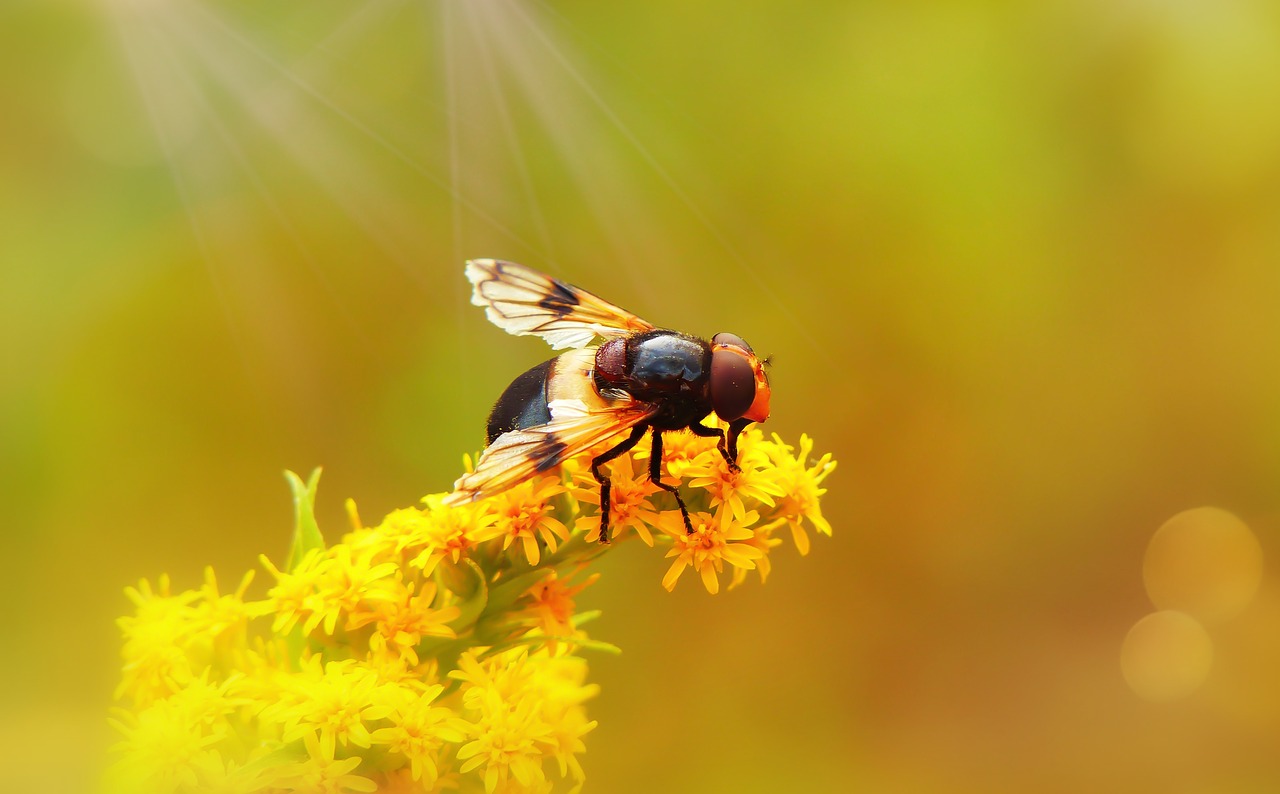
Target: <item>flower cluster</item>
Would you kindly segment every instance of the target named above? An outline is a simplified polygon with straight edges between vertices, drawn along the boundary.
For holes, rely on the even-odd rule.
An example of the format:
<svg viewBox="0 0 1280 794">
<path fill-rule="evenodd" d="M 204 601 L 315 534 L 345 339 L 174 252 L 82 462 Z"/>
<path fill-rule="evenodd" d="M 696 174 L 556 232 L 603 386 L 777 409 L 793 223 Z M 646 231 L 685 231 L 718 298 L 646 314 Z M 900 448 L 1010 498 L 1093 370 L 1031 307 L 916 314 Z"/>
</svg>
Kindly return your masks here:
<svg viewBox="0 0 1280 794">
<path fill-rule="evenodd" d="M 366 528 L 348 502 L 353 528 L 336 544 L 326 547 L 312 512 L 319 471 L 306 484 L 291 473 L 297 519 L 292 549 L 283 561 L 261 560 L 272 581 L 262 598 L 250 598 L 252 571 L 224 593 L 211 569 L 200 589 L 174 593 L 167 576 L 125 590 L 136 610 L 120 620 L 124 660 L 115 725 L 122 737 L 109 781 L 115 792 L 421 792 L 434 790 L 540 792 L 581 787 L 583 737 L 595 727 L 582 704 L 596 693 L 580 651 L 617 649 L 588 637 L 582 627 L 595 614 L 576 610 L 575 597 L 596 579 L 584 569 L 608 547 L 599 543 L 599 491 L 584 455 L 541 477 L 480 502 L 450 508 L 435 494 Z M 812 460 L 812 441 L 803 436 L 797 449 L 752 428 L 740 437 L 739 470 L 730 470 L 711 440 L 686 433 L 668 435 L 663 453 L 663 481 L 679 481 L 695 530 L 688 534 L 673 498 L 650 483 L 643 451 L 611 461 L 614 542 L 636 537 L 649 546 L 663 546 L 671 562 L 661 584 L 669 590 L 691 568 L 709 592 L 741 584 L 752 569 L 764 580 L 784 526 L 802 554 L 810 548 L 806 525 L 830 535 L 819 508 L 822 481 L 835 465 L 829 454 Z"/>
</svg>

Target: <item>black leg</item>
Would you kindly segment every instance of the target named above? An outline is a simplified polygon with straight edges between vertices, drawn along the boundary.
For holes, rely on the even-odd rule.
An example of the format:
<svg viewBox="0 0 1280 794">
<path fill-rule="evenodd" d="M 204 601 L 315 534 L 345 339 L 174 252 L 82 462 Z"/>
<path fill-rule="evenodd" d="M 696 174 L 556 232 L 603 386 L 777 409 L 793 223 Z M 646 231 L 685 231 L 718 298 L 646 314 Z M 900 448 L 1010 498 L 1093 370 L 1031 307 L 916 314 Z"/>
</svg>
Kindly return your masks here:
<svg viewBox="0 0 1280 794">
<path fill-rule="evenodd" d="M 702 437 L 712 437 L 718 439 L 717 448 L 731 471 L 737 471 L 738 467 L 735 460 L 736 456 L 731 456 L 727 448 L 725 433 L 722 429 L 708 427 L 698 422 L 694 422 L 689 428 L 694 435 Z"/>
<path fill-rule="evenodd" d="M 735 470 L 739 468 L 736 462 L 737 456 L 737 440 L 742 431 L 751 423 L 751 420 L 743 419 L 739 419 L 730 423 L 727 444 L 731 468 Z"/>
<path fill-rule="evenodd" d="M 641 423 L 633 428 L 631 433 L 627 438 L 614 447 L 594 458 L 591 464 L 591 471 L 601 488 L 600 525 L 599 541 L 604 544 L 608 543 L 608 526 L 610 514 L 610 502 L 611 482 L 600 469 L 601 466 L 634 447 L 643 436 L 649 427 L 648 423 Z"/>
<path fill-rule="evenodd" d="M 688 534 L 693 534 L 693 529 L 687 508 L 678 490 L 678 486 L 665 484 L 661 480 L 662 446 L 662 430 L 654 429 L 650 456 L 649 473 L 650 480 L 658 487 L 673 495 L 681 511 L 683 520 Z"/>
</svg>

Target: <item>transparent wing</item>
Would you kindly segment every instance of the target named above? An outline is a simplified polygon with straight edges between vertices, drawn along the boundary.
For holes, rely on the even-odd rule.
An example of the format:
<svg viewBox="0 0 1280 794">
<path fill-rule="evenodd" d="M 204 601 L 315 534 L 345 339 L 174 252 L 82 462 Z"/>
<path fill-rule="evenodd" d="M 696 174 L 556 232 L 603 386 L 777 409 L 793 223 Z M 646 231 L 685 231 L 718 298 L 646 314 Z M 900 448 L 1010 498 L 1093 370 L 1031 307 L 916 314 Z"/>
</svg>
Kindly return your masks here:
<svg viewBox="0 0 1280 794">
<path fill-rule="evenodd" d="M 609 338 L 654 329 L 653 325 L 590 293 L 527 267 L 503 260 L 477 259 L 466 262 L 465 275 L 473 285 L 472 304 L 486 308 L 487 319 L 512 335 L 539 335 L 555 349 L 585 347 L 597 337 Z"/>
<path fill-rule="evenodd" d="M 549 403 L 553 421 L 537 427 L 510 431 L 500 436 L 484 451 L 474 471 L 464 475 L 456 481 L 453 492 L 443 500 L 445 504 L 458 505 L 502 492 L 536 475 L 549 471 L 580 452 L 620 437 L 653 415 L 658 408 L 654 404 L 628 399 L 619 399 L 616 404 L 606 408 L 590 408 L 580 400 L 555 400 Z"/>
</svg>

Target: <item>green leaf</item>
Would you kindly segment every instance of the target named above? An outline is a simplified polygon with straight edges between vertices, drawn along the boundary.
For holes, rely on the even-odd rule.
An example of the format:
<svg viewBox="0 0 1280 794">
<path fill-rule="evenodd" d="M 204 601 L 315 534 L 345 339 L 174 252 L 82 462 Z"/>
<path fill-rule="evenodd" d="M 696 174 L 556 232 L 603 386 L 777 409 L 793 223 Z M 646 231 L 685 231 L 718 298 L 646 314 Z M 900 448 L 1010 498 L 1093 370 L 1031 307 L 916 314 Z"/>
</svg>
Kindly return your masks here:
<svg viewBox="0 0 1280 794">
<path fill-rule="evenodd" d="M 618 646 L 608 642 L 597 640 L 566 637 L 548 636 L 547 639 L 565 643 L 571 645 L 575 645 L 580 649 L 596 651 L 607 653 L 613 655 L 621 655 L 622 649 Z"/>
<path fill-rule="evenodd" d="M 285 571 L 293 572 L 312 549 L 324 550 L 325 544 L 315 517 L 314 506 L 321 468 L 317 467 L 305 483 L 297 474 L 286 470 L 285 475 L 292 491 L 295 511 L 295 528 L 289 552 L 287 557 Z"/>
<path fill-rule="evenodd" d="M 464 557 L 457 565 L 448 560 L 444 560 L 436 567 L 435 578 L 438 583 L 460 598 L 459 607 L 462 614 L 447 624 L 459 635 L 475 623 L 486 610 L 491 596 L 484 573 L 476 563 Z"/>
<path fill-rule="evenodd" d="M 491 614 L 509 609 L 517 599 L 523 595 L 540 580 L 552 572 L 546 568 L 537 568 L 529 572 L 518 575 L 495 586 L 490 588 L 489 601 L 484 614 Z"/>
<path fill-rule="evenodd" d="M 484 655 L 488 657 L 521 645 L 533 647 L 551 641 L 555 641 L 586 650 L 598 651 L 615 655 L 619 655 L 623 652 L 620 647 L 610 643 L 597 640 L 553 635 L 535 635 L 514 639 L 506 642 L 494 644 Z"/>
<path fill-rule="evenodd" d="M 576 628 L 598 618 L 603 614 L 601 610 L 591 610 L 575 614 L 570 620 L 571 624 Z"/>
</svg>

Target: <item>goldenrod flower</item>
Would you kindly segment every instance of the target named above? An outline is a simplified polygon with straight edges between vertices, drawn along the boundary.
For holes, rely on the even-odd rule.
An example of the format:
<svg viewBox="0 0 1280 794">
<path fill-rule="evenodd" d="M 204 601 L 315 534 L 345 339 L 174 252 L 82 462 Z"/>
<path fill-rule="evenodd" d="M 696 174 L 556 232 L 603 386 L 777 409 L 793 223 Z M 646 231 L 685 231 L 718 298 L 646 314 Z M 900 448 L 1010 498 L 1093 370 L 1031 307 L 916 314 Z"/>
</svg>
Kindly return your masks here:
<svg viewBox="0 0 1280 794">
<path fill-rule="evenodd" d="M 438 760 L 440 751 L 449 743 L 460 743 L 464 741 L 466 724 L 459 720 L 449 707 L 432 705 L 444 689 L 443 685 L 435 684 L 420 690 L 407 686 L 385 687 L 377 698 L 389 709 L 388 716 L 391 726 L 373 731 L 371 738 L 373 743 L 386 746 L 391 752 L 398 753 L 408 760 L 411 779 L 433 786 L 439 775 Z"/>
<path fill-rule="evenodd" d="M 193 633 L 207 640 L 221 639 L 225 642 L 235 642 L 246 628 L 253 614 L 243 598 L 254 578 L 254 570 L 249 570 L 243 575 L 236 589 L 228 594 L 220 594 L 215 572 L 212 567 L 206 567 L 203 586 L 198 593 L 199 598 L 193 618 Z"/>
<path fill-rule="evenodd" d="M 665 513 L 659 526 L 663 531 L 672 536 L 674 542 L 666 557 L 675 557 L 661 583 L 668 591 L 673 590 L 683 571 L 690 566 L 699 573 L 706 589 L 713 595 L 720 589 L 718 576 L 726 561 L 737 568 L 750 569 L 755 567 L 755 560 L 765 555 L 761 548 L 750 543 L 734 542 L 754 539 L 754 533 L 745 526 L 755 522 L 759 517 L 755 511 L 748 512 L 742 524 L 734 523 L 733 512 L 722 505 L 714 516 L 706 513 L 697 513 L 691 516 L 694 532 L 688 534 L 678 510 Z"/>
<path fill-rule="evenodd" d="M 380 558 L 396 558 L 405 553 L 415 553 L 432 543 L 436 529 L 431 512 L 417 507 L 408 507 L 391 511 L 376 527 L 366 530 L 357 526 L 350 537 L 354 540 L 358 538 L 361 545 L 369 547 Z M 347 545 L 355 545 L 351 540 Z"/>
<path fill-rule="evenodd" d="M 162 792 L 196 790 L 200 781 L 198 771 L 216 751 L 211 749 L 225 738 L 225 728 L 212 729 L 202 721 L 192 720 L 185 702 L 174 699 L 161 699 L 134 713 L 124 712 L 113 723 L 124 738 L 116 748 L 123 760 L 114 770 L 111 782 L 122 791 Z"/>
<path fill-rule="evenodd" d="M 703 457 L 714 455 L 723 458 L 717 450 L 717 443 L 715 439 L 696 435 L 686 429 L 679 431 L 665 433 L 663 440 L 663 464 L 664 478 L 678 480 L 688 476 L 688 468 Z M 650 450 L 649 445 L 641 444 L 632 455 L 638 461 L 648 461 Z M 647 465 L 640 468 L 647 472 Z"/>
<path fill-rule="evenodd" d="M 768 555 L 773 548 L 781 544 L 782 540 L 773 536 L 773 530 L 783 523 L 784 519 L 779 519 L 763 526 L 752 529 L 752 537 L 741 540 L 740 544 L 756 547 L 760 552 L 760 556 L 754 560 L 755 564 L 755 569 L 759 576 L 761 584 L 765 583 L 771 570 L 771 565 Z M 745 581 L 750 568 L 734 566 L 731 572 L 729 588 L 731 590 L 739 586 Z"/>
<path fill-rule="evenodd" d="M 120 794 L 478 791 L 524 792 L 577 791 L 584 783 L 584 738 L 595 726 L 584 705 L 598 690 L 588 682 L 584 651 L 618 649 L 589 637 L 583 626 L 595 613 L 577 611 L 579 594 L 599 575 L 588 572 L 591 560 L 611 547 L 599 545 L 599 491 L 585 455 L 550 473 L 486 500 L 451 508 L 437 493 L 366 528 L 350 502 L 351 531 L 327 547 L 312 512 L 317 480 L 291 476 L 297 517 L 293 546 L 282 565 L 260 558 L 273 579 L 258 600 L 249 600 L 252 572 L 226 593 L 210 568 L 197 589 L 174 593 L 166 576 L 125 589 L 134 613 L 120 619 L 123 664 L 117 696 L 127 703 L 112 721 L 121 737 L 110 782 Z M 712 439 L 681 433 L 667 435 L 662 467 L 664 482 L 676 483 L 690 508 L 694 532 L 688 533 L 669 496 L 650 482 L 643 449 L 611 462 L 613 542 L 639 537 L 647 545 L 665 547 L 672 562 L 661 583 L 671 590 L 687 567 L 696 570 L 708 592 L 717 593 L 727 567 L 730 588 L 742 585 L 751 569 L 766 579 L 779 530 L 787 526 L 801 552 L 809 551 L 806 523 L 826 535 L 832 530 L 820 511 L 821 483 L 835 466 L 828 454 L 811 463 L 812 441 L 804 435 L 797 449 L 751 428 L 740 437 L 740 471 L 730 471 Z"/>
<path fill-rule="evenodd" d="M 351 774 L 363 761 L 359 756 L 335 760 L 333 748 L 317 741 L 314 735 L 306 734 L 304 741 L 308 757 L 304 762 L 283 766 L 273 784 L 277 787 L 282 787 L 284 791 L 303 792 L 310 794 L 341 794 L 345 792 L 373 792 L 378 790 L 378 784 L 367 777 Z"/>
<path fill-rule="evenodd" d="M 458 771 L 465 773 L 482 767 L 486 791 L 506 790 L 516 783 L 522 789 L 539 790 L 548 784 L 544 760 L 555 760 L 560 776 L 581 779 L 581 767 L 575 756 L 585 749 L 580 737 L 595 727 L 595 723 L 586 720 L 579 704 L 596 694 L 595 687 L 582 685 L 583 664 L 571 657 L 551 657 L 548 653 L 530 654 L 523 648 L 516 648 L 482 664 L 469 654 L 459 659 L 459 669 L 449 675 L 462 682 L 463 707 L 472 720 L 466 725 L 471 740 L 458 751 L 457 757 L 464 762 Z"/>
<path fill-rule="evenodd" d="M 783 497 L 787 492 L 777 476 L 765 451 L 748 440 L 739 450 L 738 469 L 731 469 L 721 454 L 703 455 L 686 467 L 685 476 L 690 477 L 689 488 L 702 489 L 708 494 L 710 508 L 723 504 L 729 507 L 736 523 L 747 526 L 748 503 L 774 507 L 776 497 Z"/>
<path fill-rule="evenodd" d="M 568 540 L 569 532 L 565 525 L 551 514 L 556 507 L 550 500 L 566 490 L 556 477 L 549 476 L 526 482 L 494 496 L 485 503 L 488 512 L 495 517 L 492 525 L 475 533 L 475 539 L 479 541 L 502 538 L 502 548 L 506 551 L 516 540 L 520 541 L 529 565 L 536 566 L 540 559 L 539 539 L 547 546 L 549 552 L 555 553 L 558 540 Z"/>
<path fill-rule="evenodd" d="M 637 473 L 630 461 L 622 461 L 607 468 L 611 481 L 611 501 L 610 534 L 614 541 L 620 540 L 628 529 L 634 530 L 646 545 L 653 547 L 653 537 L 649 528 L 655 526 L 658 519 L 658 511 L 648 500 L 660 490 L 648 479 L 647 474 Z M 573 491 L 578 501 L 594 505 L 597 509 L 593 515 L 579 517 L 574 528 L 584 533 L 587 542 L 595 542 L 599 539 L 601 520 L 599 509 L 601 501 L 599 485 L 589 471 L 577 473 Z"/>
<path fill-rule="evenodd" d="M 424 575 L 430 575 L 441 560 L 447 558 L 456 564 L 469 555 L 480 541 L 476 533 L 484 533 L 499 518 L 496 514 L 483 512 L 478 505 L 472 504 L 450 507 L 443 505 L 442 501 L 446 494 L 432 494 L 422 499 L 427 506 L 427 522 L 421 526 L 412 548 L 422 547 L 422 551 L 411 560 L 411 565 L 422 569 Z"/>
<path fill-rule="evenodd" d="M 187 592 L 174 596 L 170 594 L 170 583 L 167 575 L 161 575 L 154 591 L 147 580 L 142 580 L 136 588 L 125 588 L 126 595 L 136 608 L 136 615 L 119 618 L 116 622 L 124 635 L 122 680 L 117 689 L 117 697 L 127 693 L 141 706 L 174 693 L 193 678 L 192 663 L 184 648 L 192 636 L 196 613 L 190 604 L 200 596 L 196 592 Z"/>
<path fill-rule="evenodd" d="M 834 470 L 836 464 L 830 453 L 825 454 L 811 466 L 807 467 L 806 463 L 812 451 L 814 441 L 802 433 L 798 457 L 791 454 L 793 449 L 774 434 L 772 442 L 766 442 L 763 446 L 776 467 L 774 471 L 776 480 L 782 487 L 784 496 L 778 505 L 776 515 L 782 517 L 791 530 L 796 547 L 802 555 L 807 555 L 811 546 L 801 519 L 808 519 L 820 533 L 829 536 L 833 533 L 831 526 L 822 515 L 818 499 L 827 491 L 818 485 Z"/>
<path fill-rule="evenodd" d="M 322 749 L 332 758 L 337 744 L 368 748 L 371 743 L 371 735 L 366 723 L 386 716 L 390 708 L 385 704 L 375 702 L 375 690 L 379 683 L 374 672 L 352 659 L 322 663 L 317 655 L 304 660 L 299 672 L 279 675 L 279 690 L 276 699 L 262 708 L 257 717 L 264 722 L 280 724 L 283 728 L 282 737 L 285 743 L 316 735 Z"/>
<path fill-rule="evenodd" d="M 543 635 L 552 638 L 570 636 L 575 630 L 572 621 L 575 614 L 575 603 L 573 599 L 578 593 L 598 579 L 598 574 L 593 574 L 579 584 L 569 585 L 569 580 L 576 571 L 562 577 L 553 570 L 549 575 L 533 586 L 525 596 L 530 623 Z M 553 639 L 548 645 L 553 651 L 556 646 Z M 593 540 L 588 534 L 589 543 Z"/>
<path fill-rule="evenodd" d="M 434 582 L 424 583 L 420 595 L 412 594 L 415 583 L 403 584 L 396 581 L 395 585 L 400 591 L 396 596 L 361 607 L 351 614 L 347 624 L 349 630 L 357 629 L 373 622 L 376 630 L 368 639 L 370 650 L 377 652 L 392 647 L 411 664 L 419 664 L 415 646 L 425 637 L 455 638 L 456 634 L 447 623 L 459 617 L 461 611 L 456 605 L 437 609 L 431 606 L 436 599 L 437 587 Z"/>
</svg>

